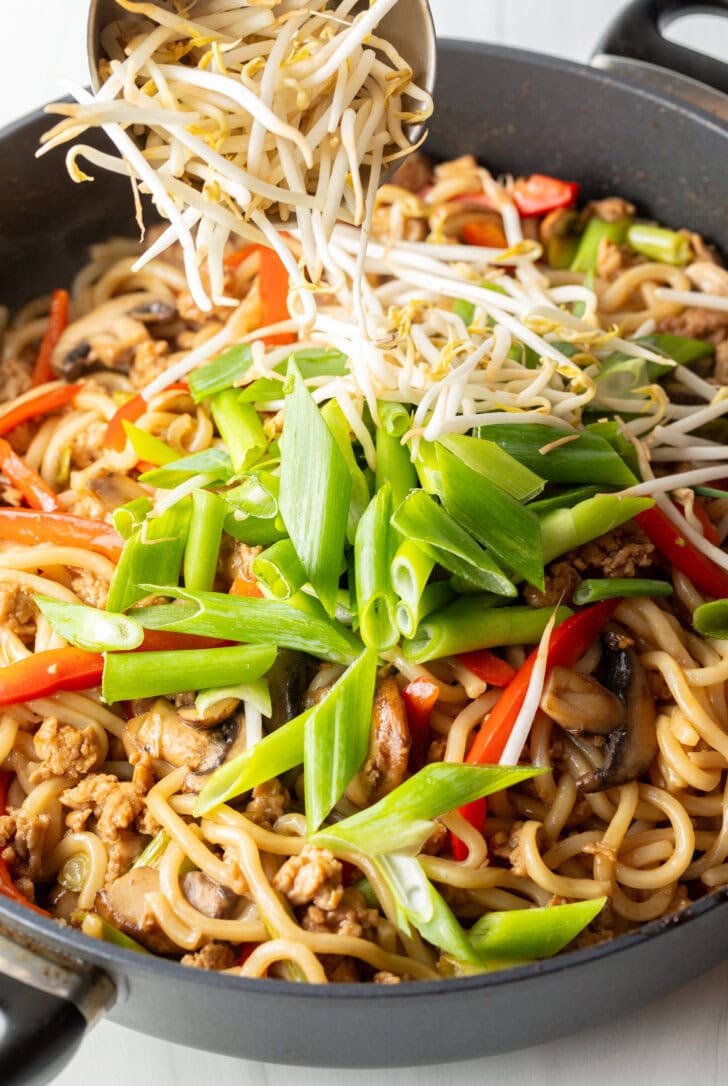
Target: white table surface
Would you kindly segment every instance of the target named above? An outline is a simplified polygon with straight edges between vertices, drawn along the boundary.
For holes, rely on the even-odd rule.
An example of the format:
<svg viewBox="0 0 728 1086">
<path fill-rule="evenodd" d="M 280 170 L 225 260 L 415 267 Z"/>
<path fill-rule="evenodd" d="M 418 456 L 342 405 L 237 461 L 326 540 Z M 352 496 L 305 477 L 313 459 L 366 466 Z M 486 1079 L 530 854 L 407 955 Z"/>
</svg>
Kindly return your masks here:
<svg viewBox="0 0 728 1086">
<path fill-rule="evenodd" d="M 677 992 L 631 1016 L 564 1040 L 502 1056 L 449 1066 L 445 1072 L 451 1086 L 487 1081 L 504 1086 L 581 1086 L 585 1079 L 596 1086 L 639 1083 L 643 1086 L 698 1083 L 702 1086 L 717 1086 L 728 1081 L 728 962 Z M 90 1035 L 67 1070 L 57 1080 L 58 1086 L 83 1086 L 101 1081 L 104 1085 L 198 1086 L 202 1083 L 283 1086 L 295 1080 L 299 1086 L 334 1086 L 342 1081 L 342 1072 L 281 1068 L 192 1051 L 103 1023 Z M 4 45 L 0 74 L 0 126 L 58 95 L 57 80 L 62 75 L 83 83 L 86 78 L 84 28 L 86 0 L 3 0 Z M 431 0 L 439 34 L 518 45 L 585 61 L 618 4 L 612 0 Z M 670 32 L 677 40 L 728 58 L 728 21 L 696 16 L 675 25 Z M 415 1086 L 435 1086 L 442 1081 L 443 1069 L 423 1068 L 388 1072 L 355 1071 L 345 1073 L 349 1086 L 369 1086 L 373 1081 Z"/>
</svg>

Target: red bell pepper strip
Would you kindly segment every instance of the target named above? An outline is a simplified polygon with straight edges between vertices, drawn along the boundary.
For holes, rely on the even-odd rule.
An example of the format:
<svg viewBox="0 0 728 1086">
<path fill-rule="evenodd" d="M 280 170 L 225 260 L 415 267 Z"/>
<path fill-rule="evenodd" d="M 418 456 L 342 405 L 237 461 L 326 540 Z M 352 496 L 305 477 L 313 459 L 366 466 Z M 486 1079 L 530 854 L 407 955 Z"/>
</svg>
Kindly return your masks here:
<svg viewBox="0 0 728 1086">
<path fill-rule="evenodd" d="M 0 468 L 14 488 L 18 490 L 26 502 L 33 508 L 48 513 L 58 509 L 59 504 L 56 494 L 34 470 L 28 466 L 7 441 L 0 437 Z"/>
<path fill-rule="evenodd" d="M 520 214 L 526 216 L 541 216 L 557 208 L 571 206 L 578 198 L 580 187 L 578 183 L 565 181 L 545 175 L 534 174 L 526 178 L 518 178 L 513 187 L 513 200 Z"/>
<path fill-rule="evenodd" d="M 402 691 L 411 738 L 410 763 L 410 771 L 417 771 L 425 765 L 430 741 L 430 721 L 433 709 L 439 697 L 439 687 L 424 676 L 420 676 L 408 684 Z"/>
<path fill-rule="evenodd" d="M 476 220 L 464 225 L 461 230 L 462 239 L 466 244 L 505 250 L 508 246 L 504 231 L 498 224 L 485 221 Z"/>
<path fill-rule="evenodd" d="M 125 448 L 127 437 L 123 424 L 124 420 L 134 424 L 148 409 L 148 404 L 142 393 L 138 393 L 122 404 L 112 417 L 107 427 L 105 438 L 105 445 L 115 451 L 120 452 Z M 185 382 L 177 382 L 169 385 L 164 391 L 189 391 L 189 385 Z"/>
<path fill-rule="evenodd" d="M 3 436 L 24 422 L 46 416 L 52 411 L 64 406 L 73 399 L 81 388 L 78 383 L 68 385 L 60 385 L 45 392 L 40 392 L 35 396 L 30 397 L 4 413 L 0 414 L 0 436 Z"/>
<path fill-rule="evenodd" d="M 526 696 L 532 673 L 538 654 L 537 648 L 528 658 L 505 689 L 476 736 L 466 757 L 466 764 L 493 765 L 498 764 Z M 612 616 L 620 601 L 613 599 L 604 601 L 570 616 L 552 632 L 548 652 L 546 669 L 547 673 L 555 666 L 573 667 Z M 470 824 L 482 830 L 485 817 L 485 800 L 478 800 L 461 808 L 460 812 Z M 451 842 L 455 859 L 462 860 L 467 854 L 467 849 L 460 840 L 452 835 Z"/>
<path fill-rule="evenodd" d="M 42 512 L 3 507 L 0 511 L 0 539 L 28 545 L 50 543 L 62 546 L 80 546 L 103 555 L 115 562 L 119 560 L 124 542 L 112 527 L 102 522 L 61 512 Z"/>
<path fill-rule="evenodd" d="M 256 581 L 246 579 L 242 577 L 236 577 L 231 584 L 228 594 L 236 596 L 252 598 L 263 598 L 264 594 Z"/>
<path fill-rule="evenodd" d="M 67 648 L 48 650 L 31 655 L 0 669 L 0 706 L 13 705 L 52 695 L 60 691 L 72 691 L 89 689 L 97 686 L 101 683 L 104 659 L 102 654 L 86 652 L 76 648 Z"/>
<path fill-rule="evenodd" d="M 289 275 L 278 254 L 272 249 L 263 245 L 249 245 L 238 250 L 225 259 L 225 263 L 228 267 L 237 268 L 254 252 L 260 252 L 260 265 L 258 275 L 258 287 L 262 310 L 262 323 L 264 327 L 290 319 L 287 301 L 289 289 Z M 293 333 L 280 333 L 263 337 L 263 342 L 268 346 L 293 344 L 297 338 Z"/>
<path fill-rule="evenodd" d="M 696 498 L 693 503 L 693 512 L 696 518 L 699 522 L 704 536 L 706 540 L 716 546 L 720 546 L 720 538 L 716 526 L 709 517 L 701 501 Z M 680 512 L 685 516 L 685 508 L 682 503 L 676 501 L 674 503 Z"/>
<path fill-rule="evenodd" d="M 515 669 L 503 659 L 489 649 L 483 649 L 460 654 L 456 657 L 459 662 L 483 681 L 492 686 L 501 687 L 506 687 L 516 673 Z"/>
<path fill-rule="evenodd" d="M 683 536 L 677 527 L 657 505 L 636 515 L 634 519 L 659 551 L 669 561 L 682 573 L 690 579 L 699 592 L 718 599 L 728 598 L 728 573 L 719 567 Z"/>
<path fill-rule="evenodd" d="M 62 289 L 53 291 L 47 327 L 39 348 L 32 375 L 31 384 L 35 386 L 44 384 L 52 380 L 54 375 L 51 366 L 52 355 L 69 321 L 69 295 L 67 291 Z"/>
</svg>

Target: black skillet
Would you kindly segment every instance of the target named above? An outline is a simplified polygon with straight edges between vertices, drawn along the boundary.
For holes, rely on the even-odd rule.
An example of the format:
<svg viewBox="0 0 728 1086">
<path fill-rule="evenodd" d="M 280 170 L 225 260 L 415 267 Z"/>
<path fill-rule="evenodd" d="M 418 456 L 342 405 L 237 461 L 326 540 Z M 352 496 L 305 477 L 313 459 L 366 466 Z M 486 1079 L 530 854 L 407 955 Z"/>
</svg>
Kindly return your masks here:
<svg viewBox="0 0 728 1086">
<path fill-rule="evenodd" d="M 318 1066 L 402 1066 L 471 1058 L 543 1042 L 625 1013 L 691 979 L 728 955 L 728 894 L 718 891 L 677 915 L 610 942 L 541 963 L 469 979 L 386 987 L 344 985 L 313 987 L 241 979 L 194 970 L 90 940 L 0 898 L 0 1084 L 47 1082 L 66 1064 L 87 1029 L 101 1014 L 131 1028 L 190 1046 L 254 1060 Z M 728 15 L 728 0 L 711 3 L 640 0 L 629 5 L 600 45 L 600 70 L 521 51 L 450 41 L 440 43 L 436 115 L 428 149 L 442 159 L 473 151 L 495 171 L 544 172 L 581 181 L 587 198 L 620 193 L 668 225 L 689 225 L 728 251 L 725 174 L 728 161 L 728 99 L 704 85 L 728 91 L 728 69 L 718 62 L 666 42 L 660 31 L 666 19 L 697 10 Z M 0 299 L 11 306 L 66 281 L 83 261 L 87 245 L 113 234 L 134 234 L 127 186 L 107 177 L 93 185 L 72 186 L 65 177 L 62 154 L 35 163 L 32 155 L 47 121 L 35 115 L 10 127 L 0 139 Z"/>
</svg>

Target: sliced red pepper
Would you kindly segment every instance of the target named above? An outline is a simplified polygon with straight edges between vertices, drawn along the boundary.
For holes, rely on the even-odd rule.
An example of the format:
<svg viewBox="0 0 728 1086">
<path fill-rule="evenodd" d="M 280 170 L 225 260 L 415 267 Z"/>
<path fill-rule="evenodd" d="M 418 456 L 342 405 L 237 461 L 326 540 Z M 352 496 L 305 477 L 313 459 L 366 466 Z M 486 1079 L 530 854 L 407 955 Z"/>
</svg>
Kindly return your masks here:
<svg viewBox="0 0 728 1086">
<path fill-rule="evenodd" d="M 34 470 L 28 466 L 7 441 L 0 437 L 0 469 L 6 476 L 14 488 L 18 490 L 26 502 L 33 508 L 47 513 L 58 509 L 59 504 L 56 494 Z"/>
<path fill-rule="evenodd" d="M 503 229 L 496 223 L 478 220 L 466 224 L 461 228 L 461 235 L 464 242 L 470 245 L 502 249 L 507 249 L 507 240 Z"/>
<path fill-rule="evenodd" d="M 431 737 L 430 722 L 433 709 L 439 697 L 439 687 L 424 676 L 420 676 L 408 684 L 402 691 L 411 738 L 410 769 L 417 772 L 426 762 Z"/>
<path fill-rule="evenodd" d="M 256 581 L 252 581 L 241 577 L 236 577 L 230 587 L 228 594 L 236 596 L 252 598 L 263 598 L 264 594 L 260 588 Z"/>
<path fill-rule="evenodd" d="M 36 653 L 0 669 L 0 706 L 13 705 L 52 695 L 60 691 L 71 691 L 91 689 L 101 683 L 104 659 L 101 653 L 91 653 L 71 647 Z"/>
<path fill-rule="evenodd" d="M 516 673 L 515 669 L 503 659 L 489 649 L 483 649 L 460 654 L 456 657 L 459 662 L 483 681 L 492 686 L 501 687 L 506 687 Z"/>
<path fill-rule="evenodd" d="M 52 380 L 54 376 L 51 366 L 52 355 L 69 321 L 69 294 L 65 289 L 54 290 L 52 296 L 47 327 L 38 351 L 32 375 L 31 384 L 35 386 L 44 384 Z"/>
<path fill-rule="evenodd" d="M 682 573 L 690 579 L 699 592 L 718 599 L 728 598 L 728 574 L 687 540 L 668 516 L 657 505 L 636 515 L 635 520 L 661 554 Z"/>
<path fill-rule="evenodd" d="M 693 502 L 693 511 L 702 529 L 702 533 L 708 542 L 716 546 L 720 546 L 720 538 L 716 526 L 709 517 L 701 501 L 696 498 Z M 675 501 L 675 505 L 682 514 L 685 515 L 685 508 L 682 503 Z"/>
<path fill-rule="evenodd" d="M 570 206 L 576 202 L 580 189 L 579 184 L 540 174 L 534 174 L 526 178 L 518 178 L 513 187 L 512 198 L 520 214 L 527 216 L 540 216 L 558 208 Z"/>
<path fill-rule="evenodd" d="M 248 245 L 231 254 L 225 261 L 226 265 L 233 268 L 238 267 L 254 252 L 260 252 L 260 265 L 258 275 L 258 286 L 262 310 L 262 325 L 266 327 L 290 319 L 287 301 L 289 289 L 289 275 L 278 254 L 272 249 L 263 245 Z M 280 333 L 263 337 L 263 343 L 269 346 L 293 344 L 297 338 L 293 333 Z"/>
<path fill-rule="evenodd" d="M 127 437 L 123 424 L 124 420 L 134 424 L 148 409 L 148 404 L 142 393 L 137 393 L 119 407 L 108 423 L 105 438 L 105 445 L 115 451 L 120 452 L 125 448 Z M 169 385 L 164 391 L 189 391 L 189 385 L 185 382 L 177 382 Z"/>
<path fill-rule="evenodd" d="M 119 559 L 123 546 L 123 541 L 113 528 L 105 523 L 60 512 L 40 512 L 33 510 L 21 510 L 13 508 L 1 508 L 0 513 L 0 539 L 23 544 L 51 543 L 61 546 L 80 546 L 103 555 L 116 563 Z"/>
<path fill-rule="evenodd" d="M 77 384 L 60 385 L 45 392 L 40 392 L 0 415 L 0 436 L 3 436 L 28 420 L 44 417 L 53 411 L 69 403 L 80 390 L 82 386 Z"/>
<path fill-rule="evenodd" d="M 505 689 L 476 736 L 466 757 L 466 764 L 493 765 L 498 764 L 526 696 L 532 673 L 538 654 L 537 648 L 528 658 Z M 573 667 L 612 616 L 620 601 L 613 599 L 604 601 L 570 616 L 552 632 L 547 657 L 546 673 L 555 666 Z M 462 808 L 460 812 L 470 824 L 482 831 L 485 815 L 485 800 L 478 800 Z M 454 857 L 460 861 L 467 856 L 467 847 L 453 835 L 451 841 Z"/>
</svg>

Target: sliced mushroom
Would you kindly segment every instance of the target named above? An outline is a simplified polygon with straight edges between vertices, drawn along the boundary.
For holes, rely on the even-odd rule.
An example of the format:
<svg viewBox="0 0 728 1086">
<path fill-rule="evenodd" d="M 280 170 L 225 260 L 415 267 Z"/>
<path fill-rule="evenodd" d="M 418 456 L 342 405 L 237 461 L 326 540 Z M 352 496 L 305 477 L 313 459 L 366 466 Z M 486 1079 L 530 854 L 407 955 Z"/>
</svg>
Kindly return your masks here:
<svg viewBox="0 0 728 1086">
<path fill-rule="evenodd" d="M 379 682 L 375 695 L 371 721 L 369 754 L 366 761 L 347 789 L 347 797 L 359 806 L 365 806 L 376 802 L 391 792 L 403 782 L 406 776 L 411 745 L 411 738 L 405 706 L 396 681 L 393 677 L 388 677 Z"/>
<path fill-rule="evenodd" d="M 499 212 L 492 208 L 484 207 L 482 203 L 466 198 L 445 202 L 431 217 L 431 223 L 433 230 L 442 232 L 446 237 L 460 240 L 463 228 L 467 225 L 474 223 L 483 223 L 503 231 L 502 217 Z"/>
<path fill-rule="evenodd" d="M 146 900 L 146 894 L 160 892 L 160 879 L 158 871 L 147 866 L 133 869 L 112 883 L 104 890 L 97 893 L 95 901 L 96 911 L 111 924 L 135 939 L 154 953 L 171 954 L 180 950 L 161 929 Z"/>
<path fill-rule="evenodd" d="M 52 365 L 55 372 L 69 380 L 73 380 L 96 365 L 110 369 L 128 370 L 133 357 L 133 349 L 148 338 L 147 324 L 169 321 L 177 312 L 173 302 L 147 291 L 140 291 L 116 297 L 95 308 L 87 315 L 71 323 L 62 334 L 53 354 Z"/>
<path fill-rule="evenodd" d="M 648 770 L 657 753 L 656 720 L 655 705 L 646 674 L 633 647 L 626 643 L 619 633 L 609 632 L 604 636 L 605 646 L 604 660 L 605 668 L 604 684 L 621 700 L 625 710 L 623 722 L 609 734 L 605 746 L 605 760 L 602 768 L 581 777 L 576 783 L 584 793 L 602 791 L 636 779 Z"/>
<path fill-rule="evenodd" d="M 124 744 L 128 755 L 137 750 L 143 750 L 155 758 L 176 767 L 186 766 L 194 772 L 205 774 L 222 764 L 238 733 L 239 721 L 235 718 L 229 718 L 215 728 L 203 729 L 188 724 L 165 698 L 155 699 L 151 708 L 128 721 L 124 730 Z"/>
<path fill-rule="evenodd" d="M 721 296 L 728 296 L 728 270 L 710 261 L 702 260 L 690 264 L 684 270 L 693 285 L 700 291 Z"/>
<path fill-rule="evenodd" d="M 229 918 L 233 911 L 239 899 L 237 893 L 217 882 L 201 871 L 193 871 L 185 873 L 181 880 L 182 891 L 189 904 L 203 914 L 214 919 Z"/>
<path fill-rule="evenodd" d="M 110 472 L 91 478 L 88 483 L 88 489 L 99 496 L 111 511 L 138 498 L 148 497 L 148 491 L 127 475 L 116 472 Z"/>
<path fill-rule="evenodd" d="M 194 704 L 192 706 L 182 707 L 177 710 L 179 716 L 186 722 L 197 728 L 207 729 L 216 727 L 224 722 L 235 713 L 240 703 L 238 698 L 224 698 L 209 706 L 202 712 L 196 708 Z"/>
<path fill-rule="evenodd" d="M 556 666 L 551 669 L 541 699 L 541 709 L 552 719 L 566 729 L 593 734 L 607 735 L 624 722 L 625 707 L 617 695 L 603 686 L 596 678 L 565 667 Z"/>
<path fill-rule="evenodd" d="M 318 668 L 318 664 L 314 658 L 300 651 L 281 648 L 273 665 L 268 673 L 268 680 L 271 698 L 271 711 L 269 730 L 277 729 L 303 711 L 306 692 Z"/>
</svg>

